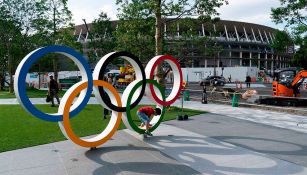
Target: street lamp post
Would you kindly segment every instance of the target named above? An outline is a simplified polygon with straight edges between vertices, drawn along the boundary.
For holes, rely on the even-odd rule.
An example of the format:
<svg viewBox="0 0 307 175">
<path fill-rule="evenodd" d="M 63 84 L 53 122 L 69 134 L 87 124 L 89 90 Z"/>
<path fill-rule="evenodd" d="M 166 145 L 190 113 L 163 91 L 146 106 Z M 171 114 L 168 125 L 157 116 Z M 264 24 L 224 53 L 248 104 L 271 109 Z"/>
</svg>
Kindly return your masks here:
<svg viewBox="0 0 307 175">
<path fill-rule="evenodd" d="M 215 41 L 214 46 L 214 71 L 213 75 L 216 76 L 216 47 L 217 43 Z"/>
</svg>

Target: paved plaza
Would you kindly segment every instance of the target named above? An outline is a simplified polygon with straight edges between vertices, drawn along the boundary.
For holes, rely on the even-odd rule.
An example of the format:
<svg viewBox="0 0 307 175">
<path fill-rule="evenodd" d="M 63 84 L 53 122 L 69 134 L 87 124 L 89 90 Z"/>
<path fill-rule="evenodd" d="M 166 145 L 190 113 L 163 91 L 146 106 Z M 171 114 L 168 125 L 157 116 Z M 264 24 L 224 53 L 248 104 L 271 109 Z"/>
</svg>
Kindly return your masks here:
<svg viewBox="0 0 307 175">
<path fill-rule="evenodd" d="M 68 141 L 64 141 L 7 152 L 0 153 L 0 174 L 8 175 L 27 174 L 126 174 L 213 174 L 221 175 L 238 174 L 276 174 L 280 175 L 293 174 L 307 174 L 307 124 L 307 120 L 305 116 L 294 115 L 283 113 L 244 108 L 234 108 L 225 105 L 205 104 L 198 102 L 185 102 L 183 107 L 208 111 L 208 113 L 192 117 L 187 121 L 171 121 L 165 122 L 153 133 L 154 137 L 144 140 L 141 135 L 129 130 L 122 130 L 117 132 L 110 141 L 95 150 L 90 150 L 76 145 Z M 0 100 L 0 104 L 18 104 L 14 98 L 10 100 Z M 33 103 L 38 104 L 44 103 L 43 99 L 31 99 Z M 143 104 L 150 104 L 149 100 L 144 97 Z M 95 99 L 91 99 L 90 104 L 96 104 Z M 180 100 L 174 104 L 180 107 Z"/>
</svg>

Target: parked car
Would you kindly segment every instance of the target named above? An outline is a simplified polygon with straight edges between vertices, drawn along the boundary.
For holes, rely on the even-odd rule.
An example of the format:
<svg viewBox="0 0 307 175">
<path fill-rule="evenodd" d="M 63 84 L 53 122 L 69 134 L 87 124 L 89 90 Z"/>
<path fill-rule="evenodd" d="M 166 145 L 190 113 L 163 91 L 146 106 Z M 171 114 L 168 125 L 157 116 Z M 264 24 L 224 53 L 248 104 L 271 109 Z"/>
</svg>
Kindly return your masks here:
<svg viewBox="0 0 307 175">
<path fill-rule="evenodd" d="M 120 74 L 120 71 L 118 70 L 111 70 L 105 73 L 106 78 L 107 77 L 112 76 L 110 77 L 116 76 Z"/>
<path fill-rule="evenodd" d="M 208 77 L 202 80 L 201 79 L 200 85 L 205 85 L 203 84 L 207 85 L 220 86 L 224 86 L 226 82 L 226 79 L 224 77 L 220 76 L 208 76 Z"/>
</svg>

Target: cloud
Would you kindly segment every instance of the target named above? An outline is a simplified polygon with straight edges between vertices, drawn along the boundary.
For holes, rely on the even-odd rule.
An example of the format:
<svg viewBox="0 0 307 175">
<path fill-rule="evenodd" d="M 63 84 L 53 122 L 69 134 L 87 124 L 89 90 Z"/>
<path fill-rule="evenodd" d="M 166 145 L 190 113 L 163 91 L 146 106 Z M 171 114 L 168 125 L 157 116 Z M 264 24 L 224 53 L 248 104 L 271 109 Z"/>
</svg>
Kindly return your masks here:
<svg viewBox="0 0 307 175">
<path fill-rule="evenodd" d="M 221 19 L 228 20 L 247 22 L 255 23 L 257 24 L 266 25 L 275 28 L 283 28 L 283 25 L 277 25 L 273 23 L 270 17 L 272 7 L 276 7 L 280 6 L 279 0 L 229 0 L 229 5 L 225 5 L 218 9 L 221 15 L 220 14 Z M 109 17 L 113 20 L 117 19 L 116 15 L 118 14 L 117 10 L 118 6 L 116 6 L 115 1 L 105 0 L 82 0 L 84 1 L 78 0 L 69 0 L 68 5 L 73 14 L 73 19 L 75 24 L 83 24 L 82 19 L 86 19 L 88 23 L 92 22 L 102 11 L 107 13 L 108 17 Z"/>
<path fill-rule="evenodd" d="M 113 20 L 117 19 L 117 11 L 116 7 L 111 5 L 112 4 L 106 4 L 108 5 L 104 5 L 101 7 L 101 11 L 105 12 L 106 14 L 107 12 L 108 17 Z"/>
<path fill-rule="evenodd" d="M 276 7 L 280 6 L 280 1 L 278 0 L 229 0 L 229 5 L 225 5 L 221 7 L 218 11 L 221 15 L 220 14 L 221 19 L 230 20 L 240 21 L 244 22 L 248 22 L 270 26 L 274 28 L 279 27 L 279 24 L 278 26 L 273 23 L 270 17 L 272 7 Z"/>
<path fill-rule="evenodd" d="M 106 13 L 112 20 L 116 19 L 117 10 L 117 6 L 115 5 L 115 1 L 105 0 L 88 0 L 84 1 L 78 0 L 69 0 L 68 2 L 68 6 L 71 11 L 72 11 L 73 17 L 73 21 L 76 25 L 80 24 L 84 24 L 83 23 L 82 19 L 86 19 L 87 23 L 91 23 L 94 19 L 98 18 L 99 15 L 102 11 Z"/>
</svg>

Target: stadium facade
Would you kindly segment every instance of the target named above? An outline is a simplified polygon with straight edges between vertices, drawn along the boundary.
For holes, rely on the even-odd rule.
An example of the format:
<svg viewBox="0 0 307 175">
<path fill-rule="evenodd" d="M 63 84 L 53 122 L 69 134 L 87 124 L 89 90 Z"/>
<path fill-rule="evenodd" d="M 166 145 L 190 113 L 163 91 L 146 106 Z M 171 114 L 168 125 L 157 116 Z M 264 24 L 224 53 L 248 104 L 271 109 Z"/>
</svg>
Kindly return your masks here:
<svg viewBox="0 0 307 175">
<path fill-rule="evenodd" d="M 275 38 L 275 33 L 277 29 L 261 25 L 243 22 L 221 20 L 215 23 L 201 23 L 197 22 L 197 25 L 193 25 L 193 29 L 189 29 L 197 33 L 197 37 L 206 37 L 214 41 L 216 45 L 220 46 L 220 51 L 216 54 L 209 56 L 205 54 L 200 55 L 198 50 L 199 46 L 194 49 L 190 49 L 190 54 L 179 59 L 184 60 L 189 59 L 190 63 L 185 65 L 189 61 L 183 61 L 183 67 L 215 67 L 235 67 L 239 66 L 250 67 L 257 67 L 261 69 L 271 70 L 289 67 L 293 51 L 293 46 L 288 48 L 282 53 L 277 53 L 271 46 Z M 171 47 L 171 45 L 182 38 L 182 33 L 188 28 L 182 27 L 178 21 L 171 24 L 164 24 L 163 29 L 164 33 L 163 36 L 166 44 Z M 80 25 L 75 28 L 74 34 L 78 40 L 80 42 L 84 44 L 86 53 L 86 44 L 89 40 L 89 35 L 85 26 L 86 25 Z M 113 21 L 113 26 L 120 25 L 117 21 Z M 91 29 L 92 25 L 88 25 L 89 30 Z M 214 30 L 215 35 L 212 34 Z M 175 31 L 173 30 L 175 25 Z"/>
</svg>

